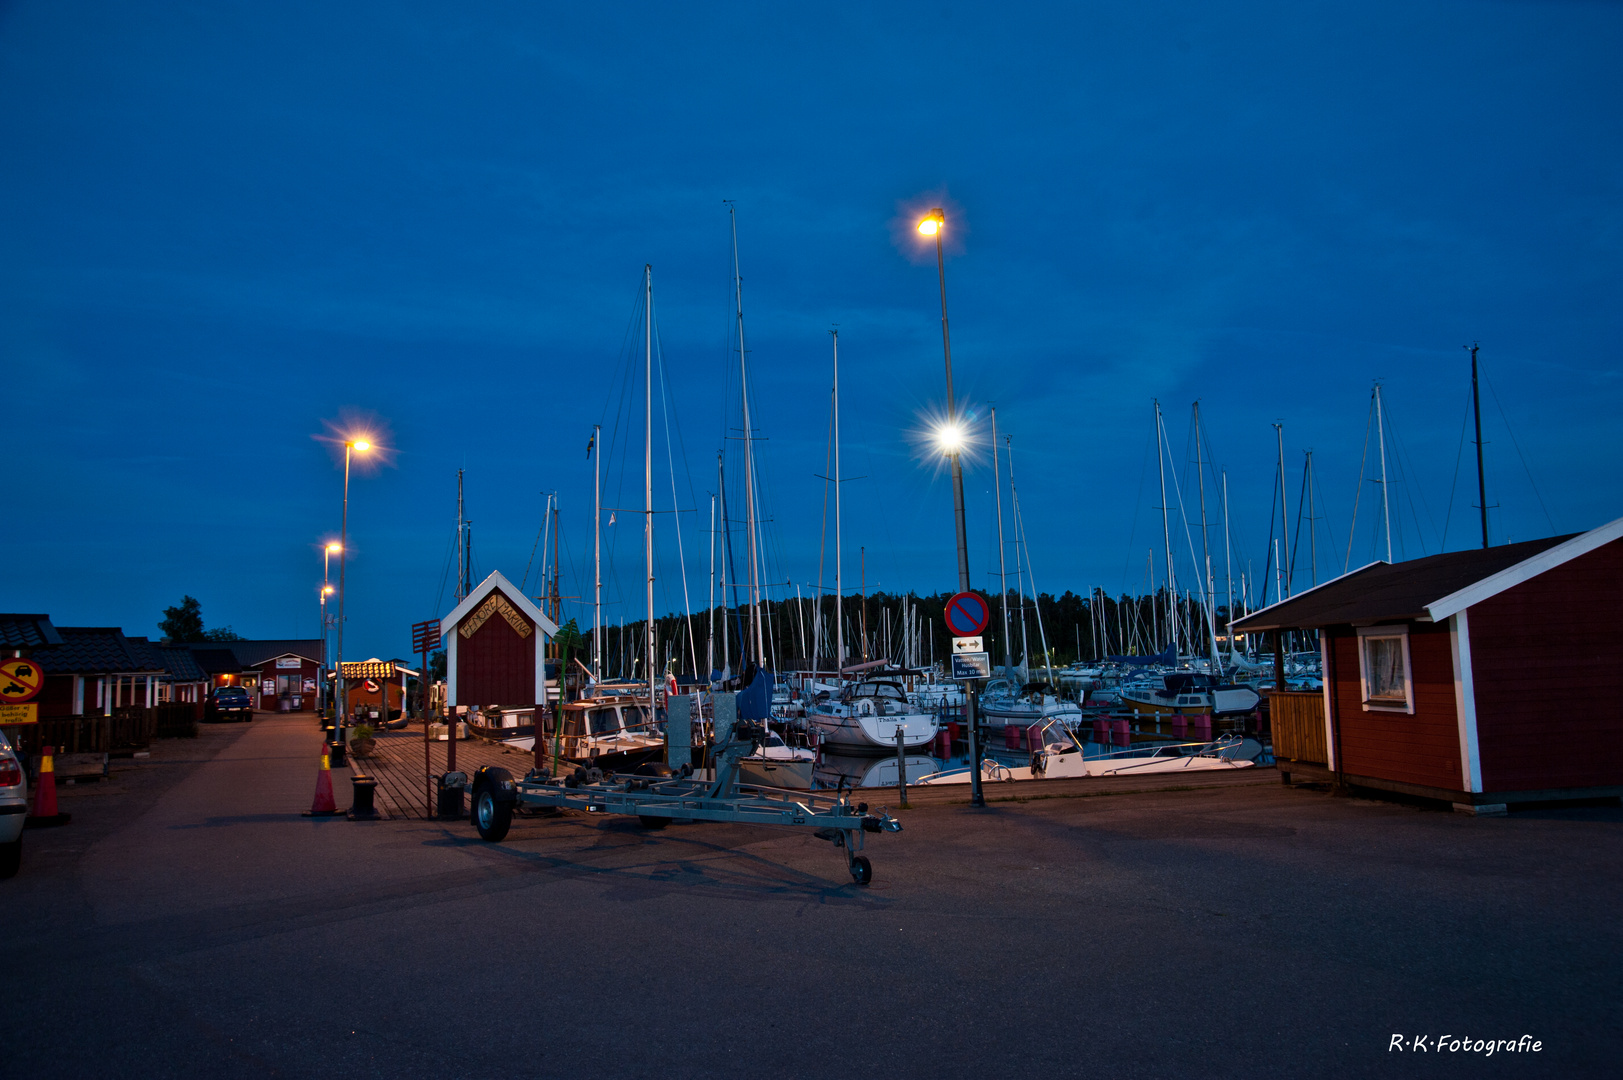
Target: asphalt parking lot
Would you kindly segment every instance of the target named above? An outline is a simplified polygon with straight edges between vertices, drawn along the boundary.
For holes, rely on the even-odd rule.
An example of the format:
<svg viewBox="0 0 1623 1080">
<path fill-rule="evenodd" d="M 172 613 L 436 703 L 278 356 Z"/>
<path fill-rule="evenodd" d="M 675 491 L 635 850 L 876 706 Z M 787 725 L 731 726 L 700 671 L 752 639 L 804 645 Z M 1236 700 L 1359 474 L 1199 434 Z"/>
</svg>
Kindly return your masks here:
<svg viewBox="0 0 1623 1080">
<path fill-rule="evenodd" d="M 6 1076 L 656 1076 L 660 1077 L 1445 1076 L 1617 1076 L 1623 1043 L 1616 1021 L 1623 950 L 1616 903 L 1623 872 L 1623 810 L 1611 807 L 1532 811 L 1492 820 L 1270 785 L 905 810 L 903 834 L 869 838 L 876 880 L 858 889 L 832 846 L 804 834 L 709 824 L 645 833 L 630 819 L 519 817 L 506 843 L 485 845 L 465 823 L 306 820 L 319 738 L 305 720 L 271 718 L 158 747 L 152 760 L 97 787 L 63 789 L 72 826 L 27 834 L 22 876 L 0 885 L 12 977 L 4 1048 Z M 1539 1041 L 1540 1051 L 1415 1049 L 1414 1039 L 1520 1039 Z"/>
</svg>

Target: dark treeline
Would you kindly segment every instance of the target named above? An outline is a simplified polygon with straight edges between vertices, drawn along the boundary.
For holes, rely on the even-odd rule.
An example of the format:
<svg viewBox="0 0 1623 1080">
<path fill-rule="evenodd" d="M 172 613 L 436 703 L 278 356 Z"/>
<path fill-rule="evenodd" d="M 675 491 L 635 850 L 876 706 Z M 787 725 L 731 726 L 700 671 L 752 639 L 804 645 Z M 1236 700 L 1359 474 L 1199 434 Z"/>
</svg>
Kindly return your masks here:
<svg viewBox="0 0 1623 1080">
<path fill-rule="evenodd" d="M 1030 668 L 1047 662 L 1055 667 L 1117 654 L 1146 654 L 1159 652 L 1174 640 L 1174 614 L 1179 650 L 1185 654 L 1204 655 L 1210 651 L 1211 631 L 1198 597 L 1182 596 L 1173 605 L 1164 589 L 1153 595 L 1081 596 L 1070 591 L 1023 598 L 1011 590 L 1007 596 L 1009 655 L 1016 664 L 1029 657 Z M 951 592 L 925 596 L 877 592 L 845 598 L 842 607 L 846 664 L 883 659 L 924 666 L 948 661 L 952 638 L 941 618 Z M 740 657 L 756 652 L 749 606 L 661 616 L 655 620 L 656 670 L 683 674 L 740 667 Z M 762 645 L 773 670 L 835 670 L 835 599 L 828 597 L 762 601 Z M 605 677 L 646 678 L 643 662 L 646 620 L 604 627 L 603 635 Z M 992 618 L 983 638 L 995 666 L 1004 658 L 1004 607 L 992 596 Z M 1226 640 L 1227 608 L 1220 605 L 1214 613 L 1219 646 Z M 591 628 L 583 626 L 584 656 L 591 657 Z"/>
</svg>

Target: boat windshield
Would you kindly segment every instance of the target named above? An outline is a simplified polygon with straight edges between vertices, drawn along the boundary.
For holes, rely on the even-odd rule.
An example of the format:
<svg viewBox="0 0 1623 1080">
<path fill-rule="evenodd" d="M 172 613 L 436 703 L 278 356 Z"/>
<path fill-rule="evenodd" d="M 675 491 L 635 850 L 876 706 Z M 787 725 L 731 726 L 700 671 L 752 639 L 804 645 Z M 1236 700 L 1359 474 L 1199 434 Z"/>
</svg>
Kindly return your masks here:
<svg viewBox="0 0 1623 1080">
<path fill-rule="evenodd" d="M 666 720 L 666 710 L 662 708 L 656 711 L 654 723 L 650 724 L 647 705 L 637 704 L 622 707 L 624 723 L 627 730 L 647 734 L 658 734 L 663 731 Z"/>
<path fill-rule="evenodd" d="M 894 683 L 872 683 L 863 684 L 854 696 L 867 697 L 891 701 L 905 701 L 906 697 L 899 685 Z"/>
<path fill-rule="evenodd" d="M 1042 730 L 1043 749 L 1050 754 L 1057 754 L 1071 752 L 1078 748 L 1075 740 L 1063 723 L 1056 719 L 1044 724 Z"/>
<path fill-rule="evenodd" d="M 590 710 L 588 714 L 590 735 L 602 735 L 617 734 L 620 729 L 620 723 L 615 709 L 611 707 Z"/>
</svg>

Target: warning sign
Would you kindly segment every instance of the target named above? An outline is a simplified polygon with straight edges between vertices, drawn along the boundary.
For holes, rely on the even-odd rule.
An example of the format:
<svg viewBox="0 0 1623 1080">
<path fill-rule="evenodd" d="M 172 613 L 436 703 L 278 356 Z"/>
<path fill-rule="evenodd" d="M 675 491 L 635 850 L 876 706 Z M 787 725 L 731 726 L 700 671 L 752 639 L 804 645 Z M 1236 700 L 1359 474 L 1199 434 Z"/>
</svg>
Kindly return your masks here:
<svg viewBox="0 0 1623 1080">
<path fill-rule="evenodd" d="M 38 723 L 38 706 L 35 702 L 26 704 L 0 704 L 0 726 Z"/>
<path fill-rule="evenodd" d="M 38 664 L 29 659 L 13 658 L 0 663 L 0 703 L 21 703 L 33 700 L 39 693 L 43 684 L 44 674 Z"/>
</svg>

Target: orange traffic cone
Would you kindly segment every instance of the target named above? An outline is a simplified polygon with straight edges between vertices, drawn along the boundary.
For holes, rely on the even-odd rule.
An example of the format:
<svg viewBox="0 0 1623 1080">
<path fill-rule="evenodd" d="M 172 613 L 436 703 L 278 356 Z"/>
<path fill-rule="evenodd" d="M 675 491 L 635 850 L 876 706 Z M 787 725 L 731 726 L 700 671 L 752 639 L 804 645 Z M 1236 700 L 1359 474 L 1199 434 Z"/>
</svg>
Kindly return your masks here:
<svg viewBox="0 0 1623 1080">
<path fill-rule="evenodd" d="M 330 744 L 323 743 L 320 768 L 312 809 L 303 816 L 336 816 L 338 812 L 334 798 L 330 768 Z"/>
<path fill-rule="evenodd" d="M 39 775 L 34 794 L 34 812 L 25 818 L 25 827 L 43 827 L 67 824 L 71 819 L 71 815 L 59 812 L 55 780 L 54 759 L 54 746 L 44 746 L 41 750 L 41 762 Z"/>
</svg>

